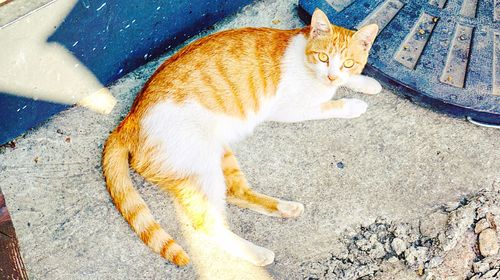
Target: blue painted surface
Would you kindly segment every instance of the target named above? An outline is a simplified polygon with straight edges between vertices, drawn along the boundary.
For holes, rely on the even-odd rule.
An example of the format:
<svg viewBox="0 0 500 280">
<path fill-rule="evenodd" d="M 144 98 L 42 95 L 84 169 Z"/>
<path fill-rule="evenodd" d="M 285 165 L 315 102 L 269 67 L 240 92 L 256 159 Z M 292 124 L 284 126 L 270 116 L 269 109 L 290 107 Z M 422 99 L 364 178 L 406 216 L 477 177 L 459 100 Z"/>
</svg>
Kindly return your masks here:
<svg viewBox="0 0 500 280">
<path fill-rule="evenodd" d="M 479 5 L 474 17 L 467 17 L 460 15 L 462 1 L 448 1 L 443 9 L 430 5 L 428 0 L 400 0 L 404 5 L 398 13 L 380 33 L 372 49 L 369 64 L 364 71 L 379 79 L 387 85 L 420 104 L 451 115 L 460 117 L 469 116 L 479 121 L 496 124 L 500 124 L 500 96 L 492 94 L 493 90 L 493 32 L 500 32 L 500 22 L 492 21 L 493 0 L 478 1 Z M 451 45 L 456 23 L 474 27 L 464 88 L 454 87 L 440 81 L 440 77 Z M 386 0 L 354 0 L 342 10 L 337 11 L 324 0 L 299 0 L 300 5 L 303 10 L 302 16 L 304 20 L 308 20 L 315 8 L 319 8 L 326 12 L 333 24 L 353 29 Z M 407 68 L 393 58 L 422 12 L 438 18 L 437 23 L 414 69 Z"/>
<path fill-rule="evenodd" d="M 167 51 L 228 15 L 235 13 L 238 9 L 252 2 L 252 0 L 225 0 L 193 1 L 151 0 L 147 1 L 109 0 L 94 1 L 90 0 L 81 0 L 73 9 L 58 29 L 49 38 L 48 42 L 57 42 L 64 46 L 92 72 L 102 84 L 108 85 L 139 66 Z M 0 94 L 0 144 L 7 142 L 27 130 L 39 124 L 58 112 L 62 111 L 66 106 L 23 98 Z"/>
</svg>

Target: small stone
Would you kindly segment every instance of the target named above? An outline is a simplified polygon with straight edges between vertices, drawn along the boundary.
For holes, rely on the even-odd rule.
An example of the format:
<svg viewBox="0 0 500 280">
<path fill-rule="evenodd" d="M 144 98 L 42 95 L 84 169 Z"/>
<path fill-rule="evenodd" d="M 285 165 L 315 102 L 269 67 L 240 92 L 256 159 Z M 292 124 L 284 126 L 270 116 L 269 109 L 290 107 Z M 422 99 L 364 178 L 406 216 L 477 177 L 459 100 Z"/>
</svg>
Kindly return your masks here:
<svg viewBox="0 0 500 280">
<path fill-rule="evenodd" d="M 449 202 L 447 203 L 443 206 L 446 211 L 449 212 L 456 210 L 460 205 L 460 203 L 456 201 L 452 202 Z M 450 81 L 451 81 L 451 77 L 448 76 L 447 80 Z"/>
<path fill-rule="evenodd" d="M 376 259 L 378 259 L 383 258 L 386 254 L 386 253 L 382 244 L 380 243 L 376 243 L 374 247 L 370 250 L 369 254 L 371 258 Z"/>
<path fill-rule="evenodd" d="M 494 255 L 498 253 L 499 248 L 497 238 L 496 231 L 490 228 L 487 228 L 480 233 L 479 238 L 479 248 L 481 255 L 486 257 Z"/>
<path fill-rule="evenodd" d="M 405 241 L 399 238 L 394 238 L 391 244 L 391 246 L 395 253 L 398 255 L 402 254 L 406 249 L 407 247 L 407 245 Z"/>
<path fill-rule="evenodd" d="M 407 237 L 409 230 L 409 226 L 405 224 L 398 224 L 395 229 L 394 232 L 394 234 L 396 237 L 403 238 L 403 239 Z"/>
<path fill-rule="evenodd" d="M 476 223 L 476 225 L 474 231 L 475 233 L 479 233 L 483 231 L 485 229 L 490 227 L 490 223 L 484 218 L 480 220 Z"/>
<path fill-rule="evenodd" d="M 356 246 L 360 249 L 360 250 L 365 251 L 369 250 L 371 246 L 370 245 L 368 241 L 369 240 L 363 239 L 362 239 L 355 241 Z"/>
<path fill-rule="evenodd" d="M 409 247 L 405 252 L 405 259 L 407 263 L 411 266 L 419 265 L 424 263 L 425 262 L 427 258 L 428 248 L 424 247 Z"/>
<path fill-rule="evenodd" d="M 485 279 L 494 277 L 499 271 L 499 269 L 493 269 L 489 271 L 484 274 L 481 278 L 481 279 Z"/>
<path fill-rule="evenodd" d="M 423 265 L 419 265 L 418 269 L 417 270 L 417 274 L 418 276 L 422 276 L 424 273 L 424 267 Z"/>
<path fill-rule="evenodd" d="M 496 220 L 495 222 L 495 217 L 491 212 L 487 212 L 489 213 L 486 213 L 486 220 L 490 223 L 490 227 L 495 230 L 497 229 Z"/>
<path fill-rule="evenodd" d="M 384 248 L 387 253 L 392 253 L 393 249 L 392 250 L 391 244 L 390 242 L 386 242 L 385 244 L 384 242 Z"/>
<path fill-rule="evenodd" d="M 490 268 L 499 268 L 500 270 L 500 256 L 496 256 L 496 258 L 488 260 L 488 261 Z"/>
<path fill-rule="evenodd" d="M 387 260 L 389 263 L 395 263 L 399 261 L 399 259 L 397 257 L 393 256 L 391 257 Z"/>
<path fill-rule="evenodd" d="M 484 273 L 490 269 L 490 267 L 488 263 L 486 262 L 475 262 L 477 263 L 473 263 L 473 271 L 476 273 Z"/>
<path fill-rule="evenodd" d="M 437 257 L 434 257 L 428 262 L 427 267 L 429 268 L 433 268 L 438 266 L 442 264 L 443 262 L 443 258 L 439 256 L 435 256 Z"/>
<path fill-rule="evenodd" d="M 488 207 L 484 206 L 483 206 L 476 208 L 476 218 L 479 219 L 485 218 L 487 213 L 489 212 Z"/>
</svg>

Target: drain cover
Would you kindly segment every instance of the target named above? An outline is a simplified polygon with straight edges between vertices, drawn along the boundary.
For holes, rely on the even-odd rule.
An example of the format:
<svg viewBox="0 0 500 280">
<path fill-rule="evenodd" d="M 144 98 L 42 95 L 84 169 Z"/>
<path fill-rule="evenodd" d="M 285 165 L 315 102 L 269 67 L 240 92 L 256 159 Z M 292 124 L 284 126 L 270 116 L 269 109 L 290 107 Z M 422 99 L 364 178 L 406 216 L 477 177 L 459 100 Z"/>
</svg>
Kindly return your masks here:
<svg viewBox="0 0 500 280">
<path fill-rule="evenodd" d="M 365 72 L 376 77 L 388 86 L 409 97 L 416 102 L 455 116 L 468 117 L 474 120 L 494 124 L 500 124 L 500 0 L 325 0 L 300 0 L 301 16 L 307 20 L 316 8 L 323 10 L 329 17 L 333 24 L 355 29 L 369 23 L 379 24 L 380 32 L 372 50 L 370 59 Z"/>
</svg>

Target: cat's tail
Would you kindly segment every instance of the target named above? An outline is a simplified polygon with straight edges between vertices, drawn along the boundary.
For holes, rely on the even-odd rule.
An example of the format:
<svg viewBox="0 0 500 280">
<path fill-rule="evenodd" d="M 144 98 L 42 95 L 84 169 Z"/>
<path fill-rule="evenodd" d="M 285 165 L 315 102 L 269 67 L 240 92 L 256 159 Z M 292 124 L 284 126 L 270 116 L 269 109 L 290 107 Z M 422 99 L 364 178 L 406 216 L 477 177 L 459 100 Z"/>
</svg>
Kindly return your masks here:
<svg viewBox="0 0 500 280">
<path fill-rule="evenodd" d="M 155 252 L 177 265 L 181 266 L 189 263 L 189 258 L 185 252 L 160 225 L 153 217 L 147 205 L 135 188 L 129 174 L 129 164 L 128 162 L 129 150 L 116 129 L 109 137 L 106 142 L 103 152 L 103 172 L 106 179 L 107 188 L 116 207 L 133 229 L 143 241 L 147 245 Z"/>
</svg>

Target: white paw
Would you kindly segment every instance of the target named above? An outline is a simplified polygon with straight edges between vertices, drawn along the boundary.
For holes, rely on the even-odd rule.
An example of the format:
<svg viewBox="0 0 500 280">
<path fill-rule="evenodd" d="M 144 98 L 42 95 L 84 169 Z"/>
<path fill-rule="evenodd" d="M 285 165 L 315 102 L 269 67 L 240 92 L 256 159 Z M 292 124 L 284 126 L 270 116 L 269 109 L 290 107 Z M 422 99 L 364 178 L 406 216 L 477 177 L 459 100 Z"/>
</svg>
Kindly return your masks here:
<svg viewBox="0 0 500 280">
<path fill-rule="evenodd" d="M 375 79 L 371 79 L 371 80 L 368 84 L 365 92 L 366 94 L 370 94 L 372 95 L 380 93 L 382 91 L 382 87 L 380 83 L 376 80 Z"/>
<path fill-rule="evenodd" d="M 274 252 L 268 249 L 255 245 L 252 246 L 254 247 L 250 251 L 246 257 L 247 261 L 248 261 L 254 265 L 259 266 L 266 266 L 274 262 L 275 255 Z"/>
<path fill-rule="evenodd" d="M 360 86 L 359 91 L 365 93 L 365 94 L 369 94 L 371 95 L 380 93 L 382 91 L 382 87 L 380 83 L 376 80 L 370 77 L 365 76 L 361 76 L 363 77 L 362 83 L 361 81 L 359 85 Z"/>
<path fill-rule="evenodd" d="M 341 114 L 337 117 L 342 118 L 354 118 L 358 117 L 364 113 L 366 112 L 368 105 L 367 103 L 361 100 L 357 99 L 343 99 L 344 103 L 344 107 L 341 111 Z"/>
<path fill-rule="evenodd" d="M 297 202 L 285 201 L 280 201 L 277 207 L 281 217 L 286 218 L 294 218 L 299 216 L 304 212 L 304 208 L 303 204 Z"/>
<path fill-rule="evenodd" d="M 216 232 L 210 236 L 216 243 L 224 249 L 230 254 L 236 257 L 240 258 L 253 264 L 257 266 L 265 266 L 271 264 L 274 260 L 275 255 L 272 251 L 262 247 L 256 245 L 251 242 L 240 237 L 227 229 L 223 228 Z"/>
</svg>

